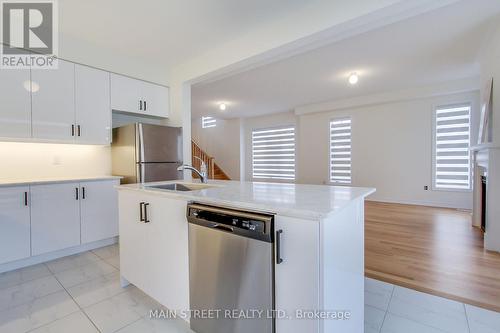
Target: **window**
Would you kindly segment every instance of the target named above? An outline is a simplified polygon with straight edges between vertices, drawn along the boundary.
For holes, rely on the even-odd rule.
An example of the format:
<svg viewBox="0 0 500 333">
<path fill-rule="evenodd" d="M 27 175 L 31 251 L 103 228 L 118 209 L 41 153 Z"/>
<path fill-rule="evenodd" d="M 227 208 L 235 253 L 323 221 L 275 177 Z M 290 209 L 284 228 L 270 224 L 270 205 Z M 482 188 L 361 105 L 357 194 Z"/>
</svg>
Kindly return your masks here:
<svg viewBox="0 0 500 333">
<path fill-rule="evenodd" d="M 345 184 L 351 184 L 351 118 L 341 118 L 339 119 L 330 120 L 330 181 L 334 183 Z"/>
<path fill-rule="evenodd" d="M 212 117 L 202 117 L 202 128 L 205 128 L 216 127 L 216 119 Z"/>
<path fill-rule="evenodd" d="M 252 131 L 252 152 L 253 178 L 260 179 L 272 179 L 295 180 L 295 128 L 290 126 L 271 129 L 261 129 Z"/>
<path fill-rule="evenodd" d="M 460 190 L 469 190 L 471 187 L 471 174 L 469 145 L 470 143 L 470 123 L 471 105 L 454 106 L 440 107 L 435 110 L 434 133 L 434 154 L 433 159 L 434 189 Z"/>
</svg>

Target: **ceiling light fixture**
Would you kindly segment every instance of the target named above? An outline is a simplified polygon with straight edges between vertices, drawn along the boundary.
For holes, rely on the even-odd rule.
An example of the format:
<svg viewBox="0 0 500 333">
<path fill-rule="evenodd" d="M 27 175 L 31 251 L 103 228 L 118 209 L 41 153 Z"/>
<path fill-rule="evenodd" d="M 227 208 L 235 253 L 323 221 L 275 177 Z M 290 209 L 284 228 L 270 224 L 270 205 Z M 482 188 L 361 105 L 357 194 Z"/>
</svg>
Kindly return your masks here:
<svg viewBox="0 0 500 333">
<path fill-rule="evenodd" d="M 219 104 L 219 108 L 221 111 L 225 111 L 226 109 L 226 104 L 225 103 L 221 103 Z"/>
<path fill-rule="evenodd" d="M 40 87 L 38 83 L 33 81 L 27 80 L 23 82 L 23 86 L 28 92 L 32 92 L 35 93 L 39 91 Z"/>
<path fill-rule="evenodd" d="M 353 85 L 357 84 L 359 80 L 359 77 L 357 73 L 352 73 L 349 75 L 349 79 L 348 79 L 350 84 Z"/>
</svg>

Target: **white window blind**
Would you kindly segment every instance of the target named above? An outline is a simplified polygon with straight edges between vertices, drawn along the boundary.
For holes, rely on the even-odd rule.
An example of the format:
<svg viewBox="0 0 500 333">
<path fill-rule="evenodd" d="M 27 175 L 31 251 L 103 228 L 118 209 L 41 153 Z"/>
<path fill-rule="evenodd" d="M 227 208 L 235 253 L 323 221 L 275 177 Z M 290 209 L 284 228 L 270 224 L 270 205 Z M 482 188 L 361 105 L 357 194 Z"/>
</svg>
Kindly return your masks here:
<svg viewBox="0 0 500 333">
<path fill-rule="evenodd" d="M 295 180 L 295 128 L 291 126 L 272 129 L 260 129 L 252 131 L 252 150 L 253 178 L 260 179 L 272 179 Z"/>
<path fill-rule="evenodd" d="M 341 118 L 339 119 L 330 120 L 330 181 L 334 183 L 347 184 L 351 183 L 351 118 Z"/>
<path fill-rule="evenodd" d="M 435 138 L 434 154 L 433 158 L 434 162 L 434 188 L 439 189 L 449 189 L 468 190 L 471 188 L 470 173 L 471 173 L 469 148 L 470 142 L 470 121 L 471 109 L 470 105 L 463 105 L 459 106 L 438 107 L 435 112 L 435 126 L 434 130 Z"/>
<path fill-rule="evenodd" d="M 202 117 L 202 128 L 206 128 L 215 127 L 216 125 L 216 119 L 212 117 Z"/>
</svg>

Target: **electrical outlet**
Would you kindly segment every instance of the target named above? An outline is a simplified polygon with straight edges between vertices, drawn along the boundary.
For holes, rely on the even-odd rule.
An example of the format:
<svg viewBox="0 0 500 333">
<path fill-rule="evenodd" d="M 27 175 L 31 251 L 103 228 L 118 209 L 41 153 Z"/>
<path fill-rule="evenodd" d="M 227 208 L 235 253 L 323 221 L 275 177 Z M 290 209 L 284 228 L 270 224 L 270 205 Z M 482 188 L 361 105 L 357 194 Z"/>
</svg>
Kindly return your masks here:
<svg viewBox="0 0 500 333">
<path fill-rule="evenodd" d="M 426 190 L 426 192 L 429 188 L 426 184 L 424 187 L 424 190 Z"/>
</svg>

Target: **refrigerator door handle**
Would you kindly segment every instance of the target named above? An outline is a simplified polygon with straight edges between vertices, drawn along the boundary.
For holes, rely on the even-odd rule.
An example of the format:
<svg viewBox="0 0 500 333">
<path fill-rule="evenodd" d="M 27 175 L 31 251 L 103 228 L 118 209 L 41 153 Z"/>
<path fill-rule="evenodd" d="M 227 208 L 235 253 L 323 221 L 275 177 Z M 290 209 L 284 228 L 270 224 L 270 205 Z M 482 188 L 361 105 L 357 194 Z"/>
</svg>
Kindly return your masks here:
<svg viewBox="0 0 500 333">
<path fill-rule="evenodd" d="M 145 183 L 146 175 L 146 169 L 144 164 L 143 163 L 139 163 L 139 182 L 141 183 Z"/>
<path fill-rule="evenodd" d="M 139 161 L 137 162 L 143 162 L 145 161 L 144 144 L 144 132 L 142 123 L 139 123 L 138 126 L 138 135 L 139 143 L 138 147 L 139 151 Z"/>
</svg>

